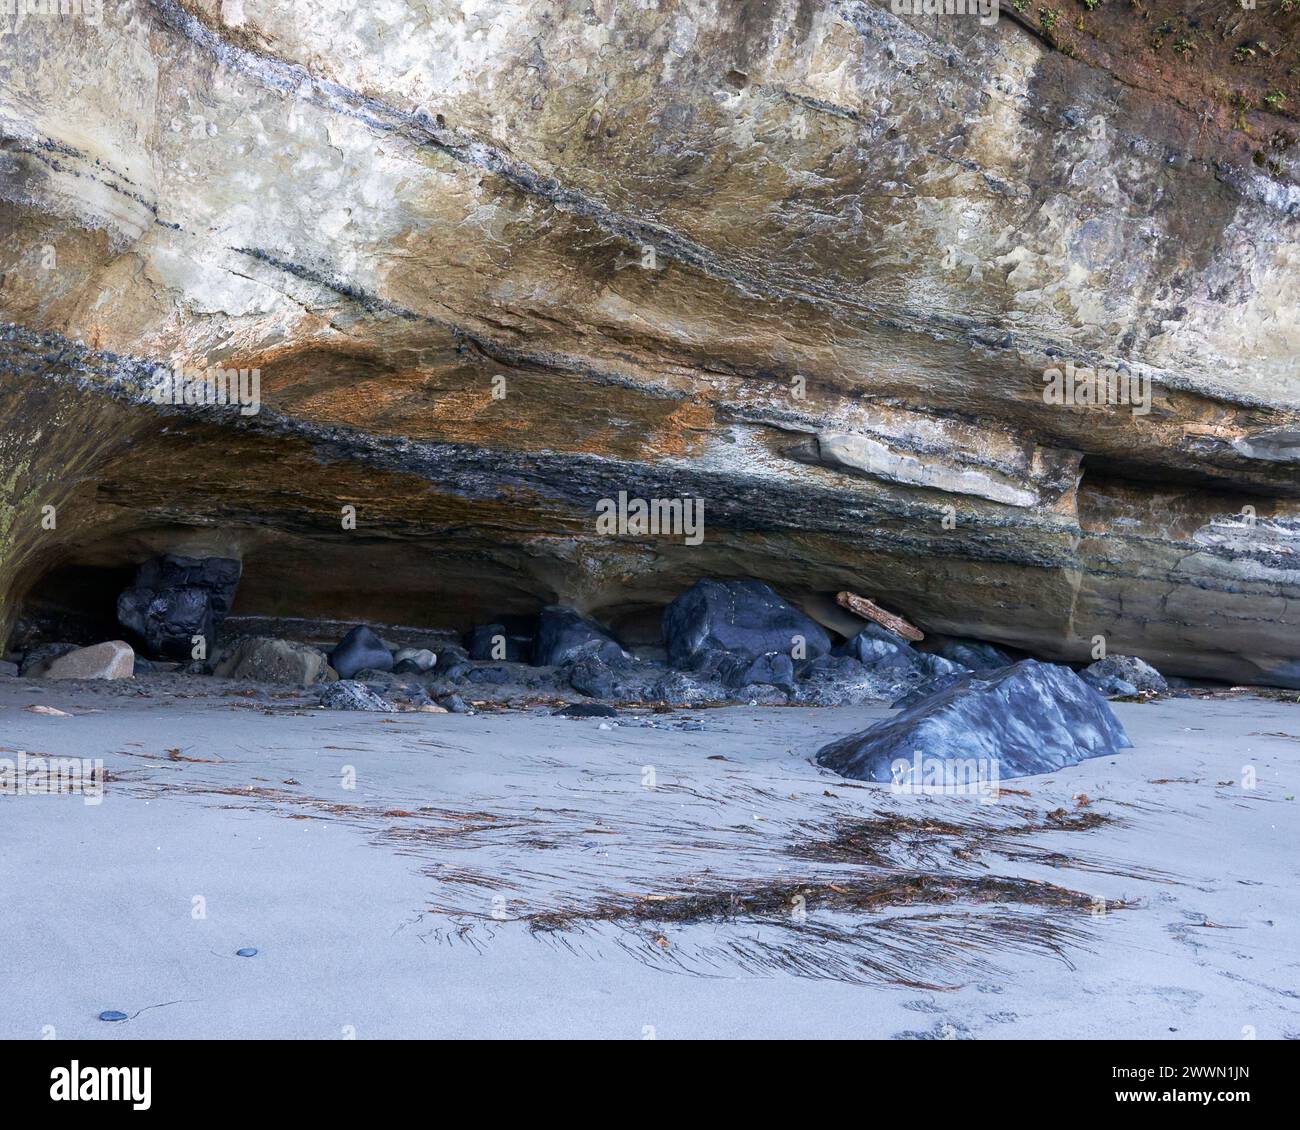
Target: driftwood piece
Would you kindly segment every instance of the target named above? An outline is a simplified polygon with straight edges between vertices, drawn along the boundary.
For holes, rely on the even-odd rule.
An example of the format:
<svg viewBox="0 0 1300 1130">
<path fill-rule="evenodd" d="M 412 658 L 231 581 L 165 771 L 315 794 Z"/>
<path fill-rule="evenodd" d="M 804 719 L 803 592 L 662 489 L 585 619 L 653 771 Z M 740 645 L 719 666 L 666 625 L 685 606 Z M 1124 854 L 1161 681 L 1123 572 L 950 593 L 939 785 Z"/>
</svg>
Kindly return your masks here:
<svg viewBox="0 0 1300 1130">
<path fill-rule="evenodd" d="M 838 604 L 855 614 L 880 625 L 913 642 L 921 641 L 925 638 L 923 632 L 900 617 L 881 608 L 868 599 L 850 592 L 842 591 L 837 594 Z"/>
</svg>

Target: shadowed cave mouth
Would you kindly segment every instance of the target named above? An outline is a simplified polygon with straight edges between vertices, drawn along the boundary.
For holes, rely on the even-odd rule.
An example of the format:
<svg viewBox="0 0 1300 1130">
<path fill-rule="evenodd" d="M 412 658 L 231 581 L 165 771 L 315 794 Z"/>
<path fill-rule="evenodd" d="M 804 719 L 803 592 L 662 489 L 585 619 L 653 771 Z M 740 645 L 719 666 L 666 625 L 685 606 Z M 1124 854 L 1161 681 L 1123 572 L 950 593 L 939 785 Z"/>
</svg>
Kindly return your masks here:
<svg viewBox="0 0 1300 1130">
<path fill-rule="evenodd" d="M 624 646 L 648 658 L 663 658 L 661 623 L 665 607 L 697 580 L 716 576 L 676 563 L 663 573 L 608 587 L 600 600 L 582 594 L 592 579 L 580 566 L 531 557 L 513 546 L 493 546 L 479 533 L 460 539 L 471 547 L 358 536 L 313 538 L 254 530 L 230 535 L 190 529 L 150 529 L 66 551 L 62 561 L 40 574 L 20 599 L 6 650 L 11 654 L 54 641 L 86 646 L 108 639 L 126 639 L 143 657 L 151 654 L 145 640 L 118 620 L 118 597 L 139 583 L 141 568 L 168 555 L 200 561 L 219 557 L 238 561 L 240 570 L 231 608 L 221 618 L 212 643 L 218 648 L 244 636 L 271 636 L 329 649 L 353 626 L 367 624 L 396 646 L 431 646 L 460 643 L 468 631 L 483 624 L 505 624 L 510 632 L 527 632 L 544 606 L 569 606 L 603 626 Z M 823 626 L 836 644 L 866 624 L 835 606 L 833 593 L 802 591 L 776 581 L 773 587 Z"/>
<path fill-rule="evenodd" d="M 233 605 L 221 624 L 215 643 L 246 635 L 266 635 L 329 647 L 352 626 L 366 623 L 401 644 L 407 637 L 445 642 L 456 640 L 477 624 L 503 620 L 518 628 L 548 604 L 567 603 L 557 591 L 523 575 L 513 576 L 485 561 L 457 560 L 427 549 L 419 558 L 393 543 L 345 545 L 325 541 L 310 547 L 245 555 Z M 123 627 L 118 618 L 118 597 L 135 583 L 142 564 L 169 551 L 163 547 L 157 554 L 140 551 L 132 561 L 62 563 L 43 574 L 22 600 L 8 646 L 15 651 L 53 640 L 87 645 L 122 637 L 143 653 L 144 640 Z M 602 608 L 597 616 L 631 646 L 657 645 L 662 605 L 631 600 Z M 181 548 L 175 554 L 203 560 L 208 554 Z"/>
</svg>

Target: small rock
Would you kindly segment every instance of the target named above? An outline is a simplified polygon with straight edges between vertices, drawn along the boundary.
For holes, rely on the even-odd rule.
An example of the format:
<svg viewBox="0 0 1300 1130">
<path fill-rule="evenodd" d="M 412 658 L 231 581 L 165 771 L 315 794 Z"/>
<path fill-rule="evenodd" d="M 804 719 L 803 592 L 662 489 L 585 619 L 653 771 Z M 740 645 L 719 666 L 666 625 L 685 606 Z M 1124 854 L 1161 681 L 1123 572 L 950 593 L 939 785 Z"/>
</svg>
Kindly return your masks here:
<svg viewBox="0 0 1300 1130">
<path fill-rule="evenodd" d="M 241 957 L 248 958 L 256 956 L 259 951 L 255 948 L 251 947 L 245 947 L 236 951 L 236 955 Z"/>
<path fill-rule="evenodd" d="M 55 708 L 43 705 L 30 705 L 24 709 L 35 714 L 57 717 L 73 717 L 68 713 Z"/>
<path fill-rule="evenodd" d="M 859 705 L 890 700 L 897 696 L 900 685 L 906 685 L 906 680 L 901 678 L 899 671 L 885 665 L 878 669 L 845 655 L 820 656 L 799 668 L 800 681 L 795 694 L 796 701 L 809 705 L 830 706 Z"/>
<path fill-rule="evenodd" d="M 435 701 L 450 713 L 463 714 L 472 712 L 472 708 L 460 695 L 452 694 L 439 697 Z"/>
<path fill-rule="evenodd" d="M 396 709 L 392 704 L 361 683 L 349 680 L 340 680 L 327 686 L 321 693 L 320 704 L 327 709 L 381 712 L 390 713 Z"/>
<path fill-rule="evenodd" d="M 440 662 L 438 669 L 438 676 L 441 681 L 451 683 L 457 683 L 465 680 L 470 671 L 474 669 L 473 662 L 466 659 L 452 658 L 444 665 Z"/>
<path fill-rule="evenodd" d="M 351 680 L 357 672 L 367 669 L 384 672 L 391 671 L 393 664 L 393 656 L 380 638 L 367 626 L 359 625 L 347 633 L 329 656 L 329 664 L 338 674 L 340 680 Z"/>
<path fill-rule="evenodd" d="M 106 1022 L 120 1022 L 125 1021 L 129 1018 L 126 1013 L 116 1010 L 107 1010 L 102 1012 L 98 1016 L 98 1020 Z"/>
<path fill-rule="evenodd" d="M 644 700 L 647 686 L 657 673 L 662 674 L 663 668 L 656 665 L 619 657 L 608 661 L 597 654 L 584 656 L 565 670 L 569 686 L 583 694 L 595 698 L 628 702 Z"/>
<path fill-rule="evenodd" d="M 1099 693 L 1107 698 L 1130 697 L 1138 694 L 1138 688 L 1125 680 L 1112 675 L 1093 674 L 1089 675 L 1086 670 L 1080 672 L 1080 676 Z"/>
<path fill-rule="evenodd" d="M 647 693 L 647 699 L 670 705 L 690 707 L 725 701 L 730 697 L 720 683 L 680 671 L 672 671 L 654 683 Z"/>
<path fill-rule="evenodd" d="M 770 652 L 752 659 L 732 656 L 722 672 L 722 683 L 730 689 L 737 690 L 754 685 L 768 685 L 794 692 L 796 682 L 793 662 L 787 653 Z"/>
<path fill-rule="evenodd" d="M 54 660 L 49 666 L 47 677 L 51 679 L 98 679 L 107 680 L 132 678 L 134 671 L 134 650 L 123 641 L 115 640 L 72 651 Z"/>
<path fill-rule="evenodd" d="M 1167 693 L 1169 689 L 1167 682 L 1155 668 L 1138 657 L 1119 655 L 1112 655 L 1093 663 L 1079 673 L 1082 678 L 1101 693 L 1108 696 L 1136 694 L 1140 692 Z"/>
<path fill-rule="evenodd" d="M 616 676 L 612 668 L 597 656 L 587 656 L 573 665 L 569 671 L 569 685 L 581 693 L 596 698 L 611 698 L 614 694 Z"/>
<path fill-rule="evenodd" d="M 393 669 L 395 673 L 404 674 L 423 673 L 433 669 L 438 659 L 437 655 L 431 650 L 425 649 L 403 648 L 395 653 L 393 660 L 394 664 Z"/>
</svg>

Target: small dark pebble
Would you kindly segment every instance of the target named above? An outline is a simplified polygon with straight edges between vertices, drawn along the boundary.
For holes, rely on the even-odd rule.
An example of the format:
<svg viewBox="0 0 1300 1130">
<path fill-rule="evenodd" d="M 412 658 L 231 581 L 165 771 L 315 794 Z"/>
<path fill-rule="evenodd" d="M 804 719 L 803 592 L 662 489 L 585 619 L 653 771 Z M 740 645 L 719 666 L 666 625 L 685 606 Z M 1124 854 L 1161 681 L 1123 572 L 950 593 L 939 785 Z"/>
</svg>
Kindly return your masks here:
<svg viewBox="0 0 1300 1130">
<path fill-rule="evenodd" d="M 258 951 L 256 948 L 247 947 L 236 950 L 236 955 L 242 957 L 252 957 L 257 955 Z"/>
<path fill-rule="evenodd" d="M 127 1020 L 128 1016 L 124 1012 L 113 1010 L 108 1010 L 100 1013 L 98 1019 L 107 1022 L 119 1022 Z"/>
</svg>

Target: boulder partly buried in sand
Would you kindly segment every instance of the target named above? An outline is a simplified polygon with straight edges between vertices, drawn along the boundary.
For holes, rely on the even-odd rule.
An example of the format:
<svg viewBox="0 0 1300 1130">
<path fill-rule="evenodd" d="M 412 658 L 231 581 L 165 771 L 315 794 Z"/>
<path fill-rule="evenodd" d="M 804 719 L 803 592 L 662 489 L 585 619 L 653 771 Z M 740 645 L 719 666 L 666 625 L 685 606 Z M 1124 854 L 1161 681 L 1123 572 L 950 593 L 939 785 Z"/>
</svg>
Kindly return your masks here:
<svg viewBox="0 0 1300 1130">
<path fill-rule="evenodd" d="M 49 666 L 47 677 L 51 679 L 125 679 L 133 677 L 135 657 L 133 649 L 123 641 L 110 641 L 71 651 L 55 659 Z"/>
<path fill-rule="evenodd" d="M 996 767 L 997 776 L 1003 778 L 1048 772 L 1131 747 L 1131 741 L 1103 698 L 1068 668 L 1029 659 L 983 676 L 976 675 L 921 701 L 898 716 L 823 747 L 815 756 L 816 763 L 852 779 L 886 782 L 899 779 L 898 763 L 910 767 L 917 761 L 940 763 L 958 760 Z"/>
<path fill-rule="evenodd" d="M 219 677 L 264 683 L 309 686 L 320 680 L 326 670 L 326 657 L 320 650 L 300 642 L 270 638 L 246 638 L 235 645 L 230 652 L 218 660 L 213 673 Z"/>
<path fill-rule="evenodd" d="M 755 659 L 772 652 L 785 653 L 795 659 L 814 658 L 831 651 L 831 638 L 820 625 L 782 598 L 768 585 L 756 580 L 700 581 L 672 602 L 663 612 L 663 639 L 672 665 L 685 668 L 699 652 L 710 650 L 725 651 Z"/>
</svg>

